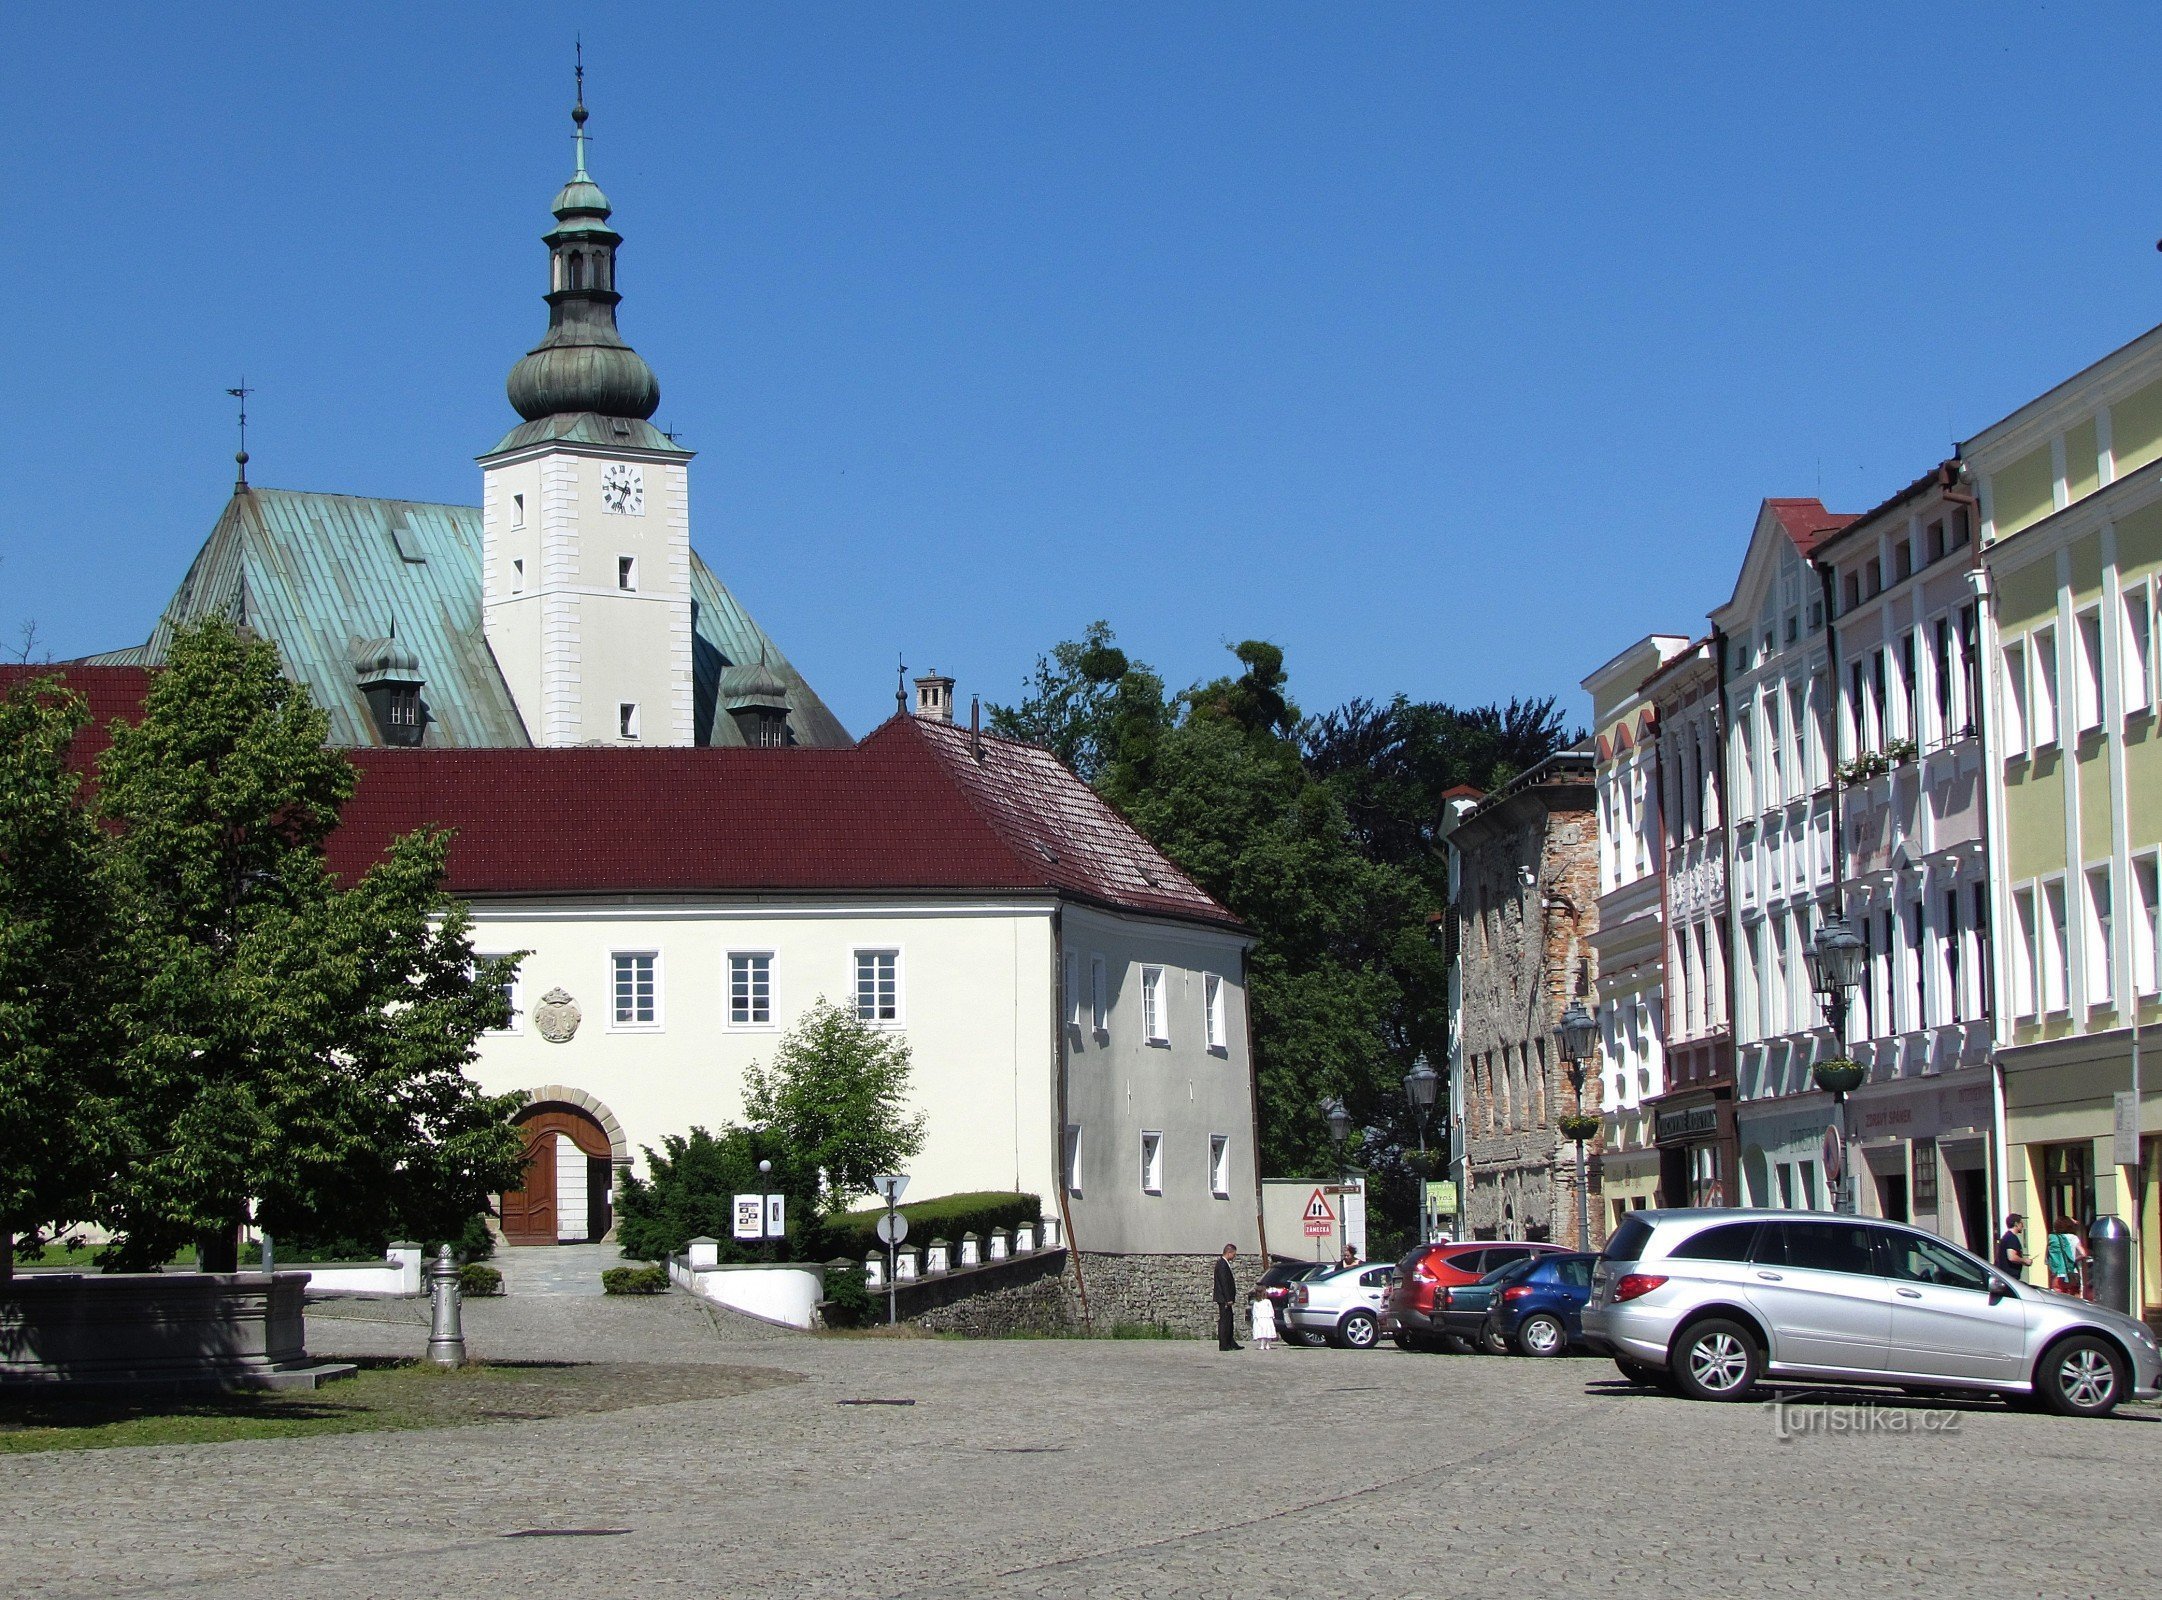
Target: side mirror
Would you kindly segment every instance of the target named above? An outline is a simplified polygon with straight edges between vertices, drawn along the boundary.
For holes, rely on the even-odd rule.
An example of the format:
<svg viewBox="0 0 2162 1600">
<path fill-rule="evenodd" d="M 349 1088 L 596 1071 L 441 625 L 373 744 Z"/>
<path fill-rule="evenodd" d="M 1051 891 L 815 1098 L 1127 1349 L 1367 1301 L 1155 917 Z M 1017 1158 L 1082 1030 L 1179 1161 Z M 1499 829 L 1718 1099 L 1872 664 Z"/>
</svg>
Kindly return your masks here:
<svg viewBox="0 0 2162 1600">
<path fill-rule="evenodd" d="M 2007 1297 L 2016 1297 L 2016 1292 L 2008 1281 L 2000 1277 L 1992 1276 L 1987 1300 L 1993 1307 Z"/>
</svg>

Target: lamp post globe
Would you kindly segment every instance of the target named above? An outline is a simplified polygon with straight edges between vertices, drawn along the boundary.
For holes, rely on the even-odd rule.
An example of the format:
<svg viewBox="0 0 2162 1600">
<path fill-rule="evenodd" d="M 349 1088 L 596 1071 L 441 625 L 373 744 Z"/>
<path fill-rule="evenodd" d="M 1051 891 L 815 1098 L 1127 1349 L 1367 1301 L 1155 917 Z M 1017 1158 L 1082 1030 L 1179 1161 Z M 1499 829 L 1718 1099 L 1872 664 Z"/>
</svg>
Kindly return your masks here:
<svg viewBox="0 0 2162 1600">
<path fill-rule="evenodd" d="M 1867 953 L 1865 945 L 1840 915 L 1832 914 L 1821 923 L 1806 956 L 1813 987 L 1834 1037 L 1835 1053 L 1843 1057 L 1846 1050 L 1845 1026 L 1851 992 L 1858 982 Z M 1853 1189 L 1856 1180 L 1850 1162 L 1843 1160 L 1837 1210 L 1850 1214 L 1857 1210 Z M 1838 1135 L 1843 1150 L 1848 1140 L 1844 1090 L 1834 1093 Z"/>
<path fill-rule="evenodd" d="M 1427 1116 L 1436 1102 L 1440 1083 L 1440 1074 L 1433 1069 L 1425 1055 L 1420 1053 L 1402 1081 L 1407 1099 L 1413 1109 L 1422 1128 Z"/>
<path fill-rule="evenodd" d="M 1590 1057 L 1598 1038 L 1598 1025 L 1579 997 L 1571 999 L 1554 1032 L 1564 1061 L 1578 1067 Z"/>
</svg>

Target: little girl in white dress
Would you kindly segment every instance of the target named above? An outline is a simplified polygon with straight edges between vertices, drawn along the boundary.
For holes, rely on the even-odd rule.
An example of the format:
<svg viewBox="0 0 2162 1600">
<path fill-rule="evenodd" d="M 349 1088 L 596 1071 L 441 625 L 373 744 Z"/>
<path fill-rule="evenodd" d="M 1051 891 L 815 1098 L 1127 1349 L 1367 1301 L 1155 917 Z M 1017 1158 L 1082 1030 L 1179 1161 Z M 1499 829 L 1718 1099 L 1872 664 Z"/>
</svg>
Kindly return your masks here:
<svg viewBox="0 0 2162 1600">
<path fill-rule="evenodd" d="M 1263 1293 L 1257 1290 L 1251 1298 L 1251 1339 L 1256 1349 L 1267 1350 L 1273 1347 L 1277 1339 L 1277 1330 L 1273 1302 Z"/>
</svg>

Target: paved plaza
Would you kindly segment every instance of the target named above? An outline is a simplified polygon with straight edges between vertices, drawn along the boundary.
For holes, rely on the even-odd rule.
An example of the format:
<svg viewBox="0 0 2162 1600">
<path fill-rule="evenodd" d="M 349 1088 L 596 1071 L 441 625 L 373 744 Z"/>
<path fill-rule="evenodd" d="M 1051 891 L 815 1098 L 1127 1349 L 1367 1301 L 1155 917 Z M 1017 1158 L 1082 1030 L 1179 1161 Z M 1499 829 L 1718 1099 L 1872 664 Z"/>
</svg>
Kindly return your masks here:
<svg viewBox="0 0 2162 1600">
<path fill-rule="evenodd" d="M 2162 1472 L 2162 1417 L 2143 1406 L 2109 1423 L 2076 1423 L 1988 1406 L 1951 1412 L 1891 1404 L 1905 1432 L 1780 1434 L 1853 1420 L 1847 1405 L 1800 1407 L 1783 1427 L 1763 1406 L 1696 1406 L 1621 1387 L 1605 1363 L 1298 1350 L 1219 1354 L 1208 1343 L 940 1340 L 790 1336 L 674 1295 L 638 1300 L 533 1295 L 468 1305 L 476 1356 L 725 1364 L 789 1373 L 796 1380 L 730 1399 L 680 1401 L 541 1423 L 0 1458 L 0 1592 L 21 1597 L 543 1596 L 648 1593 L 731 1596 L 1459 1596 L 1469 1593 L 2058 1595 L 2162 1592 L 2162 1542 L 2152 1530 L 2153 1487 Z M 322 1354 L 419 1353 L 426 1331 L 418 1304 L 356 1301 L 311 1312 L 311 1345 Z"/>
</svg>

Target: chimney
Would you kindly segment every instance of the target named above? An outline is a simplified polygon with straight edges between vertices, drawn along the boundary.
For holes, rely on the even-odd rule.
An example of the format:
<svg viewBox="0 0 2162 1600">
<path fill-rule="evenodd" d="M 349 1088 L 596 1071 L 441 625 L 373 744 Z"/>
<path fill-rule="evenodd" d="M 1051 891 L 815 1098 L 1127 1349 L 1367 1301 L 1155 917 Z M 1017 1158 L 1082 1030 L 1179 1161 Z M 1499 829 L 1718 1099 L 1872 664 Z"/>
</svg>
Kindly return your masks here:
<svg viewBox="0 0 2162 1600">
<path fill-rule="evenodd" d="M 926 720 L 949 724 L 953 721 L 953 692 L 956 681 L 951 677 L 937 674 L 935 670 L 915 679 L 916 697 L 915 716 Z"/>
</svg>

